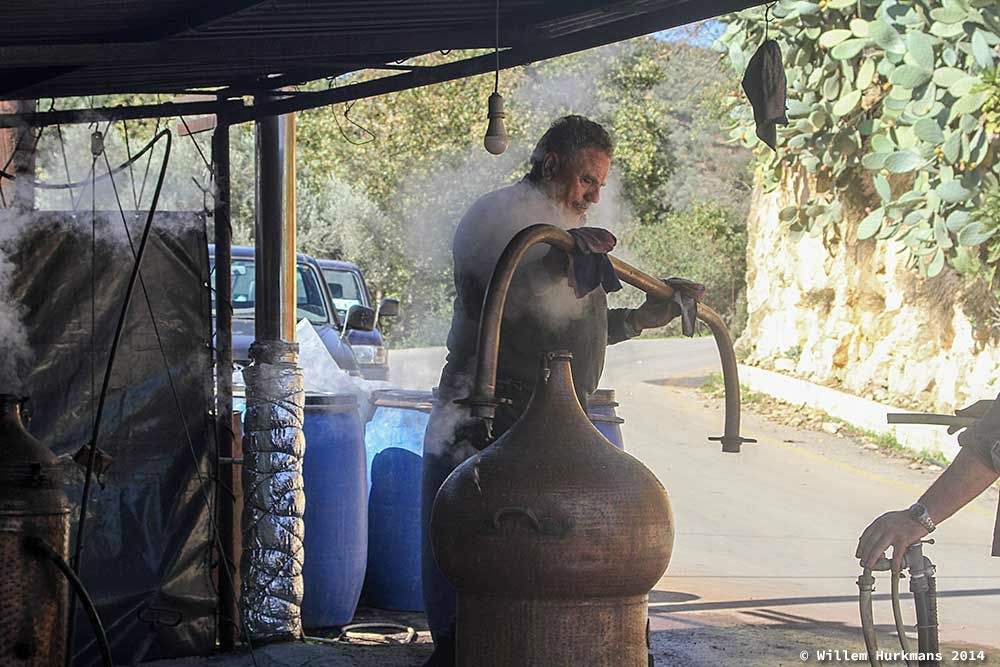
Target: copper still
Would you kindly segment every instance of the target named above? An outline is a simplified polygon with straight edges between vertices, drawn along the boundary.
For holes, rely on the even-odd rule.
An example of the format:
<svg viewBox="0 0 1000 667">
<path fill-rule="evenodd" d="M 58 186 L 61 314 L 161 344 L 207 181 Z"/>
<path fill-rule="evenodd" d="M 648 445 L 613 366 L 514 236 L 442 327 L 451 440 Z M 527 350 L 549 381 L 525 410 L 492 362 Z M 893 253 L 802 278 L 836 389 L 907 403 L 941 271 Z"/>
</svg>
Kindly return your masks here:
<svg viewBox="0 0 1000 667">
<path fill-rule="evenodd" d="M 667 494 L 655 476 L 636 459 L 613 446 L 590 422 L 574 392 L 568 351 L 544 354 L 535 391 L 522 418 L 495 443 L 458 467 L 438 491 L 431 521 L 435 559 L 458 591 L 457 664 L 462 667 L 557 666 L 646 667 L 647 594 L 667 569 L 674 538 L 673 519 Z"/>
<path fill-rule="evenodd" d="M 458 667 L 576 667 L 644 667 L 648 664 L 647 623 L 647 594 L 667 569 L 673 544 L 674 524 L 667 493 L 654 475 L 637 460 L 610 444 L 588 419 L 574 390 L 568 352 L 554 351 L 544 354 L 534 393 L 521 419 L 502 437 L 455 469 L 439 490 L 432 509 L 431 536 L 435 559 L 457 591 L 456 657 Z M 555 226 L 539 224 L 521 230 L 505 248 L 488 285 L 479 330 L 476 373 L 471 396 L 462 401 L 476 418 L 492 420 L 497 406 L 496 383 L 501 321 L 508 288 L 518 264 L 531 247 L 542 242 L 570 253 L 575 245 L 571 235 Z M 716 312 L 699 304 L 698 317 L 710 327 L 719 348 L 726 391 L 725 434 L 709 439 L 720 441 L 724 452 L 739 452 L 742 444 L 755 441 L 740 435 L 740 401 L 736 359 L 730 335 Z M 672 298 L 670 286 L 612 257 L 619 278 L 659 298 Z"/>
<path fill-rule="evenodd" d="M 62 665 L 65 659 L 68 588 L 66 579 L 51 561 L 29 549 L 30 542 L 42 543 L 67 560 L 69 550 L 69 506 L 67 498 L 56 479 L 57 458 L 49 450 L 27 432 L 22 421 L 22 401 L 10 394 L 0 394 L 0 665 Z"/>
</svg>

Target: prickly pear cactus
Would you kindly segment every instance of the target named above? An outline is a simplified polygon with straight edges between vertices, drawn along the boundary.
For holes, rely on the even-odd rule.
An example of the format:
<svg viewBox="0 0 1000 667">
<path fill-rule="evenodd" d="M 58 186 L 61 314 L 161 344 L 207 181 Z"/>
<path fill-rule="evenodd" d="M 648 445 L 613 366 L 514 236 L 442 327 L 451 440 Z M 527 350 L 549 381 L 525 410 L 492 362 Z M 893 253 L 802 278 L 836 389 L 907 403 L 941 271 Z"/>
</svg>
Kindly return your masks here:
<svg viewBox="0 0 1000 667">
<path fill-rule="evenodd" d="M 857 229 L 857 238 L 901 238 L 920 272 L 930 278 L 971 250 L 993 268 L 1000 259 L 1000 163 L 996 156 L 1000 129 L 1000 2 L 994 0 L 781 0 L 771 8 L 766 33 L 782 47 L 788 83 L 788 127 L 779 129 L 779 151 L 758 150 L 759 173 L 766 187 L 775 187 L 787 169 L 804 169 L 824 184 L 814 202 L 782 210 L 780 216 L 793 230 L 815 230 L 843 221 L 843 195 L 873 190 Z M 765 8 L 757 7 L 728 17 L 726 31 L 716 44 L 736 70 L 741 72 L 765 35 Z M 732 139 L 756 148 L 751 110 L 742 95 L 731 98 Z M 858 186 L 869 181 L 873 188 Z"/>
</svg>

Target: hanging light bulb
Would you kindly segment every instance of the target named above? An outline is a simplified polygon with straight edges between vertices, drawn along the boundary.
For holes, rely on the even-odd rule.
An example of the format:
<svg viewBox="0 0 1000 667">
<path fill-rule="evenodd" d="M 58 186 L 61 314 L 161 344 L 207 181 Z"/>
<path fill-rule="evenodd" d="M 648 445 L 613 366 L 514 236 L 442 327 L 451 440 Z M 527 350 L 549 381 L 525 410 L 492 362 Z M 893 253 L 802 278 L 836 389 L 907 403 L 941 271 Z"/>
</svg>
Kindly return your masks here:
<svg viewBox="0 0 1000 667">
<path fill-rule="evenodd" d="M 500 155 L 507 149 L 509 142 L 504 123 L 505 114 L 504 109 L 504 97 L 497 92 L 493 92 L 490 96 L 488 102 L 488 127 L 484 139 L 484 144 L 487 151 L 494 155 Z"/>
<path fill-rule="evenodd" d="M 504 97 L 498 93 L 499 73 L 499 0 L 496 0 L 496 38 L 495 53 L 496 57 L 495 84 L 494 90 L 488 100 L 488 125 L 483 145 L 490 154 L 497 155 L 504 153 L 508 146 L 509 141 L 504 122 L 505 115 L 504 108 Z"/>
</svg>

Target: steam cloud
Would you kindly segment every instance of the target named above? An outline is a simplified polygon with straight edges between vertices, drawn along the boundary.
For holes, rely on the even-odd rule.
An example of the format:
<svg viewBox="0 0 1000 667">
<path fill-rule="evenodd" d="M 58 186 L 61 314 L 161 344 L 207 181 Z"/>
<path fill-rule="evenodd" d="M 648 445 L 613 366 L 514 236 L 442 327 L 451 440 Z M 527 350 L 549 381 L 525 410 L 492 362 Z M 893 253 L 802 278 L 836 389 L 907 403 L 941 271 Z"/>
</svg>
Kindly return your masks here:
<svg viewBox="0 0 1000 667">
<path fill-rule="evenodd" d="M 0 211 L 0 366 L 0 392 L 23 393 L 28 367 L 33 357 L 25 321 L 28 312 L 13 293 L 15 277 L 20 273 L 32 269 L 15 264 L 21 244 L 36 235 L 49 234 L 73 235 L 88 241 L 93 233 L 98 251 L 105 257 L 110 253 L 113 262 L 128 266 L 133 257 L 118 207 L 119 199 L 125 212 L 133 242 L 137 244 L 145 217 L 134 213 L 136 208 L 148 207 L 163 156 L 163 142 L 151 151 L 148 169 L 145 155 L 131 168 L 115 174 L 114 181 L 100 177 L 108 172 L 103 155 L 94 161 L 90 148 L 91 127 L 78 125 L 42 133 L 36 146 L 36 180 L 42 184 L 64 184 L 68 182 L 86 181 L 85 185 L 70 189 L 33 188 L 35 210 L 23 210 L 13 207 Z M 207 169 L 168 169 L 157 210 L 201 210 L 209 198 Z M 120 126 L 105 129 L 105 149 L 112 167 L 116 167 L 145 146 L 133 136 L 127 148 Z M 196 165 L 201 162 L 191 141 L 174 141 L 171 163 L 180 160 L 183 164 Z M 73 215 L 46 215 L 52 211 L 72 211 Z M 153 224 L 164 230 L 164 220 L 156 220 Z M 91 185 L 92 168 L 96 177 Z M 92 214 L 95 209 L 97 213 L 96 223 Z M 176 217 L 174 224 L 183 224 Z"/>
</svg>

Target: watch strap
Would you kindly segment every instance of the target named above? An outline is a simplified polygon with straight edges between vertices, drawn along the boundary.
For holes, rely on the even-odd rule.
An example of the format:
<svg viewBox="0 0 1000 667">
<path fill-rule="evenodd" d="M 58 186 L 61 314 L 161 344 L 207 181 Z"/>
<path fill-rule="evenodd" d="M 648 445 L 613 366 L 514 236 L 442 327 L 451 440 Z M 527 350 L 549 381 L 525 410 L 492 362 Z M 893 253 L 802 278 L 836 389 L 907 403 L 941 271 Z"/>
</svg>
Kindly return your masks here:
<svg viewBox="0 0 1000 667">
<path fill-rule="evenodd" d="M 931 518 L 927 509 L 924 505 L 918 502 L 911 505 L 908 511 L 909 516 L 921 525 L 928 533 L 932 532 L 936 529 L 936 525 Z"/>
</svg>

